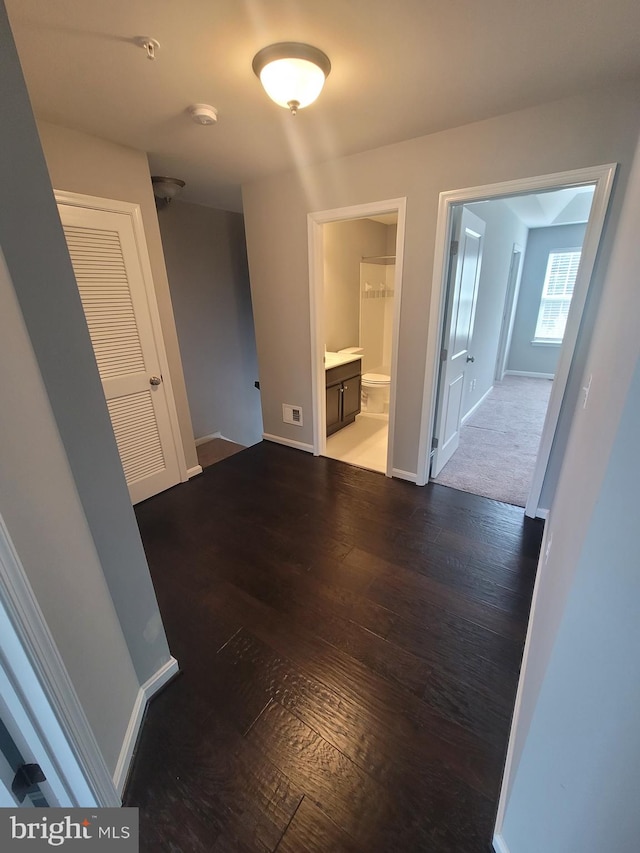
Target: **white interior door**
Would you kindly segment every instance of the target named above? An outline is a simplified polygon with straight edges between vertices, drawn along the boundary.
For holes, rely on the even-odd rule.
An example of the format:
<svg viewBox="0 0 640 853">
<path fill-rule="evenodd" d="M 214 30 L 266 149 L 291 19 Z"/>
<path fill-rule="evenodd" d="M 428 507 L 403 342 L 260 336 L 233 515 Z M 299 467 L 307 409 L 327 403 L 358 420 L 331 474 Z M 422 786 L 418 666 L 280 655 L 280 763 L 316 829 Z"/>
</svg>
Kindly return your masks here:
<svg viewBox="0 0 640 853">
<path fill-rule="evenodd" d="M 159 323 L 154 324 L 155 296 L 149 277 L 144 275 L 142 248 L 136 238 L 132 218 L 129 214 L 60 203 L 58 206 L 121 459 L 132 502 L 136 503 L 178 483 L 181 479 L 177 448 L 170 416 L 166 374 L 162 370 L 159 348 L 162 344 Z"/>
<path fill-rule="evenodd" d="M 465 377 L 467 364 L 474 359 L 470 349 L 472 338 L 484 239 L 485 223 L 477 216 L 464 207 L 454 212 L 453 233 L 444 328 L 443 332 L 434 439 L 434 449 L 431 476 L 436 477 L 458 447 L 461 422 Z"/>
</svg>

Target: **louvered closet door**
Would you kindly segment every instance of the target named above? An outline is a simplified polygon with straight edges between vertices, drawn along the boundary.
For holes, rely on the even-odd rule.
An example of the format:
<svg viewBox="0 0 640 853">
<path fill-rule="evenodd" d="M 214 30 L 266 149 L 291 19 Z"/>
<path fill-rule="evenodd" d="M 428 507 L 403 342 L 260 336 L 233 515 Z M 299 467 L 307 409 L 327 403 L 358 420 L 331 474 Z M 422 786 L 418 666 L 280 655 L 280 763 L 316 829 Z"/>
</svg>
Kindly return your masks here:
<svg viewBox="0 0 640 853">
<path fill-rule="evenodd" d="M 59 210 L 125 475 L 132 501 L 136 503 L 180 482 L 180 472 L 148 301 L 156 296 L 147 293 L 131 218 L 125 214 L 59 204 Z"/>
</svg>

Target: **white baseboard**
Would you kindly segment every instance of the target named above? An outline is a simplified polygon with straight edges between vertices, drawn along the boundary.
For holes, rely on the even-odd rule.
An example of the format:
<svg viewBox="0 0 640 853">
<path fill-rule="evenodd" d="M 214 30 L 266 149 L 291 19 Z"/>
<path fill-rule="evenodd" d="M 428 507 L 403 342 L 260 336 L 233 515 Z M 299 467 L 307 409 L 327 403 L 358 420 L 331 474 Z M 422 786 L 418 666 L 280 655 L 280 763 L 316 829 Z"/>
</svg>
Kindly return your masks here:
<svg viewBox="0 0 640 853">
<path fill-rule="evenodd" d="M 542 373 L 531 372 L 514 370 L 506 370 L 504 374 L 509 375 L 522 376 L 527 377 L 554 380 L 554 374 Z"/>
<path fill-rule="evenodd" d="M 506 844 L 501 834 L 495 834 L 492 842 L 495 853 L 510 853 L 509 849 Z"/>
<path fill-rule="evenodd" d="M 479 407 L 482 404 L 493 388 L 493 384 L 462 418 L 461 421 L 461 425 L 465 423 Z"/>
<path fill-rule="evenodd" d="M 417 480 L 417 474 L 410 472 L 405 471 L 401 469 L 393 468 L 392 471 L 392 477 L 402 479 L 411 482 L 415 483 Z"/>
<path fill-rule="evenodd" d="M 308 452 L 313 454 L 313 445 L 305 443 L 275 435 L 263 433 L 263 439 L 268 441 Z"/>
<path fill-rule="evenodd" d="M 224 438 L 221 433 L 222 432 L 217 431 L 213 433 L 208 435 L 207 435 L 194 439 L 195 446 L 197 447 L 211 440 Z"/>
<path fill-rule="evenodd" d="M 546 521 L 548 518 L 550 511 L 551 510 L 539 508 L 536 511 L 536 518 L 540 518 Z"/>
<path fill-rule="evenodd" d="M 187 472 L 188 479 L 189 479 L 202 473 L 203 471 L 202 466 L 197 465 L 188 469 Z"/>
<path fill-rule="evenodd" d="M 178 673 L 179 665 L 175 658 L 171 657 L 166 663 L 140 687 L 133 707 L 123 743 L 113 776 L 113 781 L 119 796 L 123 793 L 146 708 L 149 701 L 166 683 Z"/>
</svg>

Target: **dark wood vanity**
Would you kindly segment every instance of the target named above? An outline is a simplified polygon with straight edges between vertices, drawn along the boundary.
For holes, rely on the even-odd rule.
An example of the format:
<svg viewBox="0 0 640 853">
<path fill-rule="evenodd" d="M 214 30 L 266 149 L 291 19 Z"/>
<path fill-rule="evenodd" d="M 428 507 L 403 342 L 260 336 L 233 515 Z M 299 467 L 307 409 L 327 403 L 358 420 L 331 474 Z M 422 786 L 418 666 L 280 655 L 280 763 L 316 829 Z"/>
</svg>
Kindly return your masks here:
<svg viewBox="0 0 640 853">
<path fill-rule="evenodd" d="M 361 408 L 361 359 L 356 359 L 347 363 L 326 369 L 326 418 L 327 436 L 331 435 L 354 421 Z"/>
</svg>

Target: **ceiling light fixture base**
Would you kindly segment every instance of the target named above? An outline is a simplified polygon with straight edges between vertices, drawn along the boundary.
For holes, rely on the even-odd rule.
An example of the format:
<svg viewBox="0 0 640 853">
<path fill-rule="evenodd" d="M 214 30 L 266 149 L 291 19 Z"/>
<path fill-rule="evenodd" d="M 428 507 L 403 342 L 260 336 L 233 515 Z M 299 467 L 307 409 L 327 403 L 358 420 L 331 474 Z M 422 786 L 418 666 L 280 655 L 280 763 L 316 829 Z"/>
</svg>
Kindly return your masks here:
<svg viewBox="0 0 640 853">
<path fill-rule="evenodd" d="M 144 49 L 149 60 L 155 60 L 157 51 L 160 49 L 160 43 L 155 39 L 149 36 L 140 36 L 135 38 L 135 43 L 140 47 Z"/>
</svg>

